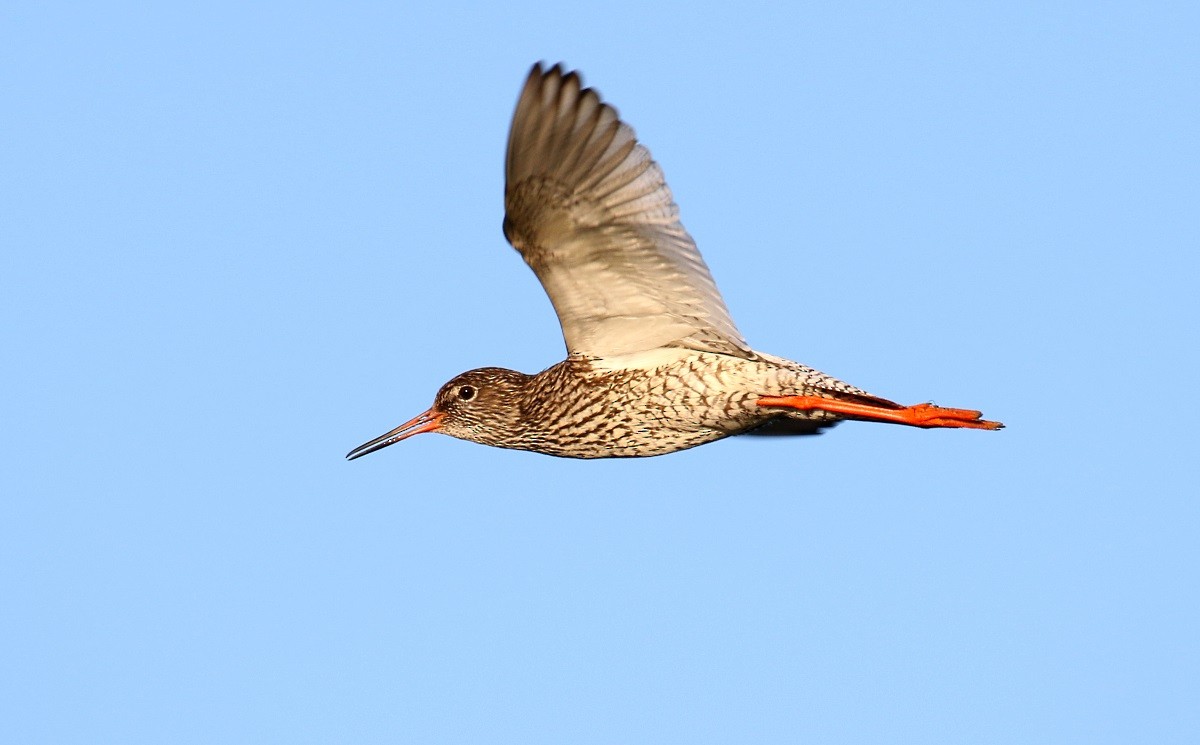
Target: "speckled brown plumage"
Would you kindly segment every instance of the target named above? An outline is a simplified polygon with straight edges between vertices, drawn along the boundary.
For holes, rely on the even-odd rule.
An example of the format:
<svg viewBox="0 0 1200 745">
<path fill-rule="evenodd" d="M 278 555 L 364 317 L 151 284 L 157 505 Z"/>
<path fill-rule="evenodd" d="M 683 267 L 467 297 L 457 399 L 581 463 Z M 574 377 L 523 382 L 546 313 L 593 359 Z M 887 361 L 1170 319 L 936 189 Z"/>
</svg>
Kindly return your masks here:
<svg viewBox="0 0 1200 745">
<path fill-rule="evenodd" d="M 347 457 L 356 458 L 422 432 L 438 432 L 484 444 L 578 458 L 654 456 L 765 428 L 788 433 L 811 432 L 847 417 L 923 427 L 1001 428 L 973 411 L 921 405 L 905 407 L 872 395 L 804 365 L 752 350 L 739 333 L 695 244 L 684 229 L 660 168 L 613 108 L 583 86 L 578 74 L 535 64 L 517 103 L 507 150 L 504 234 L 540 279 L 559 317 L 568 351 L 568 359 L 533 376 L 500 368 L 482 368 L 461 374 L 441 387 L 430 410 L 354 450 Z"/>
<path fill-rule="evenodd" d="M 779 417 L 789 417 L 815 428 L 833 423 L 837 416 L 823 411 L 781 413 L 755 404 L 762 395 L 788 395 L 801 392 L 823 394 L 822 389 L 810 384 L 827 378 L 800 366 L 791 367 L 763 359 L 747 359 L 703 352 L 690 352 L 669 367 L 610 371 L 596 368 L 585 358 L 573 357 L 523 381 L 521 394 L 515 397 L 519 407 L 515 437 L 487 444 L 536 450 L 548 454 L 583 458 L 649 456 L 673 452 L 758 428 Z"/>
</svg>

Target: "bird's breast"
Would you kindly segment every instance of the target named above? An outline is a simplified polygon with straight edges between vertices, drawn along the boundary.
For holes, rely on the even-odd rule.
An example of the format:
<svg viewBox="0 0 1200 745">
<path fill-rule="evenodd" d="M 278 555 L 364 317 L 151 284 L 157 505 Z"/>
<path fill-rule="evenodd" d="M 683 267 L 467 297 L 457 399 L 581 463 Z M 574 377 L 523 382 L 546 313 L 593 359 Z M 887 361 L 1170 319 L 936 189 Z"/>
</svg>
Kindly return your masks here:
<svg viewBox="0 0 1200 745">
<path fill-rule="evenodd" d="M 762 387 L 762 373 L 750 362 L 713 354 L 697 353 L 668 365 L 643 369 L 603 369 L 570 360 L 539 375 L 523 418 L 532 425 L 526 436 L 538 451 L 572 457 L 650 456 L 674 452 L 732 435 L 761 424 L 765 415 L 755 403 Z"/>
</svg>

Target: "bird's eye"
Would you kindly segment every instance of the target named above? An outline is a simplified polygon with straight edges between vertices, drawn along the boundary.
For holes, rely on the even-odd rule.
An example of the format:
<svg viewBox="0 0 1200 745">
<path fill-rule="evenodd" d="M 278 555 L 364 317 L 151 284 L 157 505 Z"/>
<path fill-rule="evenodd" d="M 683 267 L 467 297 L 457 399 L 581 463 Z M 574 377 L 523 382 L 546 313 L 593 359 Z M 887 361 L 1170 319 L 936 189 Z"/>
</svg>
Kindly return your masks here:
<svg viewBox="0 0 1200 745">
<path fill-rule="evenodd" d="M 472 399 L 476 394 L 476 389 L 472 386 L 463 386 L 458 390 L 458 395 L 461 400 L 468 401 Z"/>
</svg>

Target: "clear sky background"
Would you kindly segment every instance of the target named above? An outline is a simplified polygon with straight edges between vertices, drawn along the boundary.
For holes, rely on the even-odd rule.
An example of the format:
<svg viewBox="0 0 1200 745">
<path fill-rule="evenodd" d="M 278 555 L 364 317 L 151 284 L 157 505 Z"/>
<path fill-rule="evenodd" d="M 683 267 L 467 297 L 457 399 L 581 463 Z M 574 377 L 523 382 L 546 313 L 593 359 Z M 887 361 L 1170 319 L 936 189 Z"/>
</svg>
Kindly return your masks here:
<svg viewBox="0 0 1200 745">
<path fill-rule="evenodd" d="M 920 3 L 673 6 L 615 2 L 591 7 L 523 4 L 207 4 L 7 3 L 0 13 L 0 458 L 0 741 L 8 743 L 932 743 L 1193 743 L 1200 740 L 1200 497 L 1197 493 L 1197 229 L 1200 224 L 1200 25 L 1195 3 Z M 802 361 L 891 399 L 980 408 L 1009 427 L 998 434 L 847 423 L 816 439 L 738 438 L 658 459 L 583 462 L 487 448 L 429 434 L 348 464 L 344 453 L 427 408 L 439 384 L 464 369 L 495 364 L 535 373 L 563 357 L 552 306 L 502 235 L 502 156 L 513 103 L 531 63 L 566 61 L 620 109 L 655 155 L 744 335 L 758 348 Z"/>
</svg>

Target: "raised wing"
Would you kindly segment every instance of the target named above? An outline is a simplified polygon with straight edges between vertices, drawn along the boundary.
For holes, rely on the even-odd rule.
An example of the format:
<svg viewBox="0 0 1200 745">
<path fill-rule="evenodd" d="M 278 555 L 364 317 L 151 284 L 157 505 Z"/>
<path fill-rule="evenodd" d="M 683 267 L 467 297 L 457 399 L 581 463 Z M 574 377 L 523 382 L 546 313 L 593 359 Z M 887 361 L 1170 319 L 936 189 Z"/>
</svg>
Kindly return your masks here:
<svg viewBox="0 0 1200 745">
<path fill-rule="evenodd" d="M 555 307 L 569 353 L 607 358 L 670 346 L 748 356 L 752 354 L 738 331 L 695 244 L 679 221 L 678 210 L 661 170 L 614 108 L 602 102 L 595 90 L 583 88 L 578 73 L 565 73 L 558 65 L 544 71 L 540 63 L 533 66 L 516 107 L 506 157 L 505 235 L 535 272 Z"/>
</svg>

